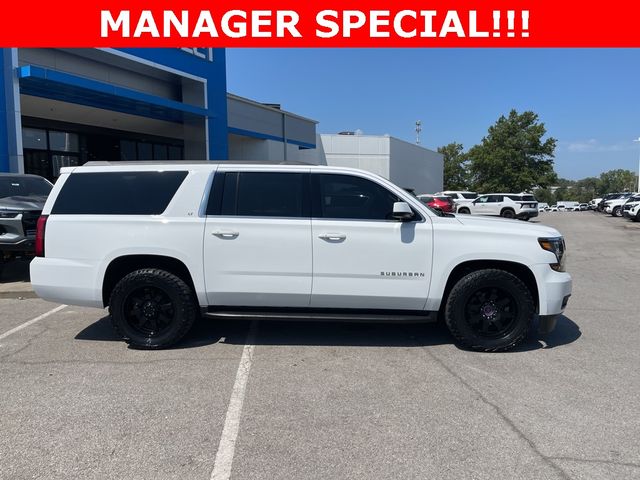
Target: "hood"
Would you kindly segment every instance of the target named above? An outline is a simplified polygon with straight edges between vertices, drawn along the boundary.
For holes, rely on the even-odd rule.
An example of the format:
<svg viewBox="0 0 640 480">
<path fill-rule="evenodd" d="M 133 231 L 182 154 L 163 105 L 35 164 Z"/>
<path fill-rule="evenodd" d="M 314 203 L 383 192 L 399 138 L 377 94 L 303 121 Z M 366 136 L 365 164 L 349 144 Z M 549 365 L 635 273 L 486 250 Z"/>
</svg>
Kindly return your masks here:
<svg viewBox="0 0 640 480">
<path fill-rule="evenodd" d="M 46 196 L 14 196 L 8 197 L 0 198 L 0 210 L 42 210 L 47 198 Z"/>
<path fill-rule="evenodd" d="M 464 225 L 476 229 L 486 231 L 491 231 L 497 233 L 509 233 L 523 235 L 529 235 L 537 237 L 555 237 L 562 236 L 560 232 L 554 228 L 537 223 L 530 223 L 519 220 L 511 220 L 498 217 L 479 216 L 469 215 L 462 215 L 458 214 L 454 216 Z"/>
</svg>

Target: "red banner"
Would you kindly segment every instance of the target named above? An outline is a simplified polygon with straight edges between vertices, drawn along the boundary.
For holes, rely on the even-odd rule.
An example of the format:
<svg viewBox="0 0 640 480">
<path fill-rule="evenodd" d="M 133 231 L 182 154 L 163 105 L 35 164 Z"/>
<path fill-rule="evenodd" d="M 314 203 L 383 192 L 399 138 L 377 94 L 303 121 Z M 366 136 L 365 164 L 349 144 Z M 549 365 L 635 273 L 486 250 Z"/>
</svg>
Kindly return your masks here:
<svg viewBox="0 0 640 480">
<path fill-rule="evenodd" d="M 216 47 L 640 47 L 640 2 L 615 2 L 596 6 L 578 2 L 544 0 L 434 1 L 369 1 L 355 0 L 348 2 L 275 0 L 265 1 L 157 1 L 123 0 L 103 2 L 51 1 L 34 0 L 27 2 L 4 2 L 0 19 L 0 46 L 43 47 L 175 47 L 189 46 Z"/>
</svg>

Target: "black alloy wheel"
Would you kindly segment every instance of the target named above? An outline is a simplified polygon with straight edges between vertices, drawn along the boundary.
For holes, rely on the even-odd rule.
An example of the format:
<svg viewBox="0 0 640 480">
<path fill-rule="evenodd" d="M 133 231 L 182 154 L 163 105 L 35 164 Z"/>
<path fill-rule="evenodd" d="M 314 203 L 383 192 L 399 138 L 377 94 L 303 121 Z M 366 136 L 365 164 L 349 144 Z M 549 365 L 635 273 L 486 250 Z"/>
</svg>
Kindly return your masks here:
<svg viewBox="0 0 640 480">
<path fill-rule="evenodd" d="M 166 292 L 156 287 L 150 286 L 145 286 L 135 290 L 128 295 L 124 303 L 124 316 L 129 326 L 140 334 L 150 337 L 156 336 L 166 331 L 175 318 L 176 310 L 173 302 Z"/>
<path fill-rule="evenodd" d="M 169 347 L 182 339 L 199 316 L 198 304 L 192 288 L 181 278 L 167 271 L 151 268 L 145 268 L 129 273 L 120 280 L 114 288 L 109 301 L 109 310 L 114 328 L 118 334 L 126 340 L 133 347 L 149 349 L 157 349 Z"/>
<path fill-rule="evenodd" d="M 465 306 L 465 316 L 469 325 L 477 335 L 487 338 L 499 338 L 509 331 L 512 327 L 517 317 L 518 309 L 517 304 L 513 296 L 503 289 L 498 287 L 485 287 L 477 290 L 470 296 Z"/>
<path fill-rule="evenodd" d="M 484 269 L 471 272 L 459 279 L 449 293 L 444 309 L 444 316 L 446 324 L 454 338 L 463 346 L 480 351 L 491 352 L 508 350 L 519 344 L 526 338 L 534 318 L 536 308 L 532 293 L 525 283 L 513 273 L 496 269 Z"/>
</svg>

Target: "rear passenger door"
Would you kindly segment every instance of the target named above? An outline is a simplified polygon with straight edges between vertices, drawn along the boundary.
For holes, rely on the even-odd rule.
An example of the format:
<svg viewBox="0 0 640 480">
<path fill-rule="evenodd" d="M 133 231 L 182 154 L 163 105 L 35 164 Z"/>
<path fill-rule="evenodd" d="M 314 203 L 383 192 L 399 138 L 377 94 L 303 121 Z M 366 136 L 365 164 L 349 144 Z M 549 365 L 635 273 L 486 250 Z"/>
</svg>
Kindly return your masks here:
<svg viewBox="0 0 640 480">
<path fill-rule="evenodd" d="M 312 253 L 308 170 L 276 171 L 226 170 L 222 166 L 215 175 L 208 204 L 204 243 L 204 268 L 208 302 L 212 305 L 295 307 L 305 307 L 309 305 L 312 279 Z"/>
</svg>

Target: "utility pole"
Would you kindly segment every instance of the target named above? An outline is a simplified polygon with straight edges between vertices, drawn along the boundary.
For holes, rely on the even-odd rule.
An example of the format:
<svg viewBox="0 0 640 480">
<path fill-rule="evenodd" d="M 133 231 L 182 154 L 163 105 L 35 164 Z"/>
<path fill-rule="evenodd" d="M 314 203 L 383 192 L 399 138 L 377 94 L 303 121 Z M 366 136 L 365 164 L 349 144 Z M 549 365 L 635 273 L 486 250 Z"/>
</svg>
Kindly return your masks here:
<svg viewBox="0 0 640 480">
<path fill-rule="evenodd" d="M 420 145 L 421 141 L 420 138 L 420 134 L 422 130 L 422 122 L 419 120 L 418 119 L 415 123 L 416 139 L 416 144 L 419 145 Z"/>
</svg>

